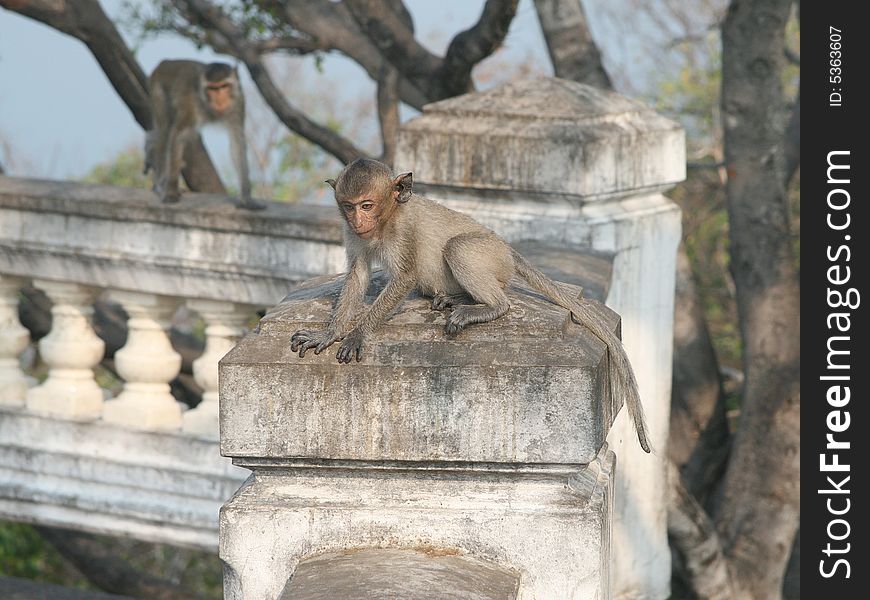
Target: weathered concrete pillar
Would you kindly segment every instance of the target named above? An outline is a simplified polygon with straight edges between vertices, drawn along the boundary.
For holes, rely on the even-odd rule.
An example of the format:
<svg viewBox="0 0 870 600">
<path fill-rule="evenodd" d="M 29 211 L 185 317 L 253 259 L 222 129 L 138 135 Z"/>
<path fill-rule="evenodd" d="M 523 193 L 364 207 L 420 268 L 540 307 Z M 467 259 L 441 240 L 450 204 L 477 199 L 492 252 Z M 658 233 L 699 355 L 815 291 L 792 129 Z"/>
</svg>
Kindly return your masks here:
<svg viewBox="0 0 870 600">
<path fill-rule="evenodd" d="M 428 105 L 421 116 L 403 125 L 399 134 L 396 170 L 414 172 L 415 182 L 424 193 L 487 224 L 511 242 L 533 240 L 552 245 L 578 245 L 612 255 L 613 274 L 606 303 L 623 317 L 622 337 L 638 379 L 655 451 L 650 457 L 639 448 L 626 414 L 619 417 L 608 439 L 619 458 L 615 497 L 614 550 L 614 597 L 662 599 L 669 596 L 670 558 L 666 534 L 666 462 L 670 399 L 675 258 L 680 236 L 680 209 L 660 193 L 685 177 L 684 133 L 679 126 L 640 104 L 614 93 L 563 80 L 550 78 L 514 83 Z"/>
<path fill-rule="evenodd" d="M 103 357 L 105 344 L 94 332 L 91 322 L 95 292 L 93 288 L 75 283 L 46 280 L 35 280 L 33 284 L 44 291 L 53 303 L 51 332 L 39 341 L 39 353 L 49 368 L 48 378 L 41 384 L 28 390 L 25 403 L 31 412 L 79 420 L 91 420 L 99 418 L 103 405 L 103 393 L 95 381 L 93 369 Z"/>
<path fill-rule="evenodd" d="M 368 340 L 360 363 L 337 364 L 334 347 L 318 356 L 309 352 L 303 360 L 290 351 L 290 338 L 298 328 L 325 328 L 342 280 L 335 278 L 303 284 L 274 309 L 220 362 L 221 452 L 254 473 L 221 511 L 219 552 L 225 564 L 225 599 L 261 600 L 348 597 L 342 590 L 354 589 L 356 597 L 432 598 L 448 591 L 431 585 L 450 585 L 459 598 L 610 599 L 610 533 L 614 456 L 604 442 L 619 406 L 610 398 L 605 345 L 587 330 L 572 323 L 567 312 L 521 287 L 510 288 L 511 311 L 496 322 L 470 327 L 454 337 L 444 336 L 445 314 L 433 311 L 428 300 L 412 297 Z M 450 573 L 433 584 L 424 573 Z M 385 281 L 378 277 L 369 292 L 378 293 Z M 602 306 L 615 330 L 619 318 Z"/>
<path fill-rule="evenodd" d="M 0 406 L 7 406 L 18 407 L 24 406 L 29 383 L 19 364 L 19 357 L 27 347 L 30 341 L 29 331 L 23 327 L 18 318 L 18 294 L 25 280 L 19 278 L 0 275 Z"/>
</svg>

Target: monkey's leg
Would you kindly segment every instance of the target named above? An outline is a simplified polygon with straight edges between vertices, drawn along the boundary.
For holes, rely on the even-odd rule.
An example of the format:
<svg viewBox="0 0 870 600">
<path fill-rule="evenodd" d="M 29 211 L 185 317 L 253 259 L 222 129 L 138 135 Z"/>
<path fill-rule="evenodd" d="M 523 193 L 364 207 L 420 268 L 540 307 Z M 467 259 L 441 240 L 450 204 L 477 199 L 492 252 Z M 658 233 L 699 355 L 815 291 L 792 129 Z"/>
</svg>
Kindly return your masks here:
<svg viewBox="0 0 870 600">
<path fill-rule="evenodd" d="M 178 123 L 173 123 L 170 127 L 167 143 L 166 156 L 164 166 L 164 175 L 162 183 L 162 191 L 161 200 L 165 203 L 176 203 L 180 200 L 179 181 L 180 173 L 183 161 L 183 151 L 186 138 L 179 129 Z"/>
<path fill-rule="evenodd" d="M 146 153 L 146 167 L 150 166 L 152 173 L 152 191 L 162 199 L 164 194 L 166 171 L 167 142 L 170 123 L 168 117 L 170 110 L 164 90 L 161 86 L 150 85 L 149 89 L 153 118 L 153 129 L 146 133 L 145 149 Z"/>
<path fill-rule="evenodd" d="M 469 235 L 452 238 L 445 247 L 444 257 L 454 277 L 463 289 L 478 305 L 458 305 L 449 316 L 445 328 L 446 334 L 454 334 L 471 324 L 489 322 L 506 314 L 510 308 L 509 301 L 504 289 L 513 267 L 499 240 L 484 236 Z"/>
<path fill-rule="evenodd" d="M 240 116 L 230 122 L 229 127 L 232 158 L 239 178 L 240 190 L 239 208 L 251 210 L 260 210 L 266 208 L 266 205 L 256 201 L 251 198 L 251 190 L 246 141 L 244 135 L 244 130 L 243 111 Z"/>
<path fill-rule="evenodd" d="M 432 310 L 440 311 L 448 309 L 458 305 L 476 304 L 475 300 L 465 292 L 457 294 L 444 294 L 440 293 L 435 295 L 432 299 Z"/>
</svg>

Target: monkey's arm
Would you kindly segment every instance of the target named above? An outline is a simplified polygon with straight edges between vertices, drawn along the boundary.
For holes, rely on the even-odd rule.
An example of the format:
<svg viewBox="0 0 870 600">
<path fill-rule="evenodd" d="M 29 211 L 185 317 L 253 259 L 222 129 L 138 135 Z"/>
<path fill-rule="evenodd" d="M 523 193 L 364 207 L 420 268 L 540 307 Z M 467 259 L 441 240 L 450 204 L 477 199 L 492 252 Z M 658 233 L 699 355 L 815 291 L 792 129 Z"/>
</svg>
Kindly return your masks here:
<svg viewBox="0 0 870 600">
<path fill-rule="evenodd" d="M 326 330 L 321 331 L 299 330 L 291 338 L 291 351 L 299 353 L 301 359 L 308 349 L 314 348 L 314 353 L 318 354 L 336 341 L 342 338 L 349 325 L 362 308 L 365 291 L 368 286 L 369 278 L 369 269 L 367 261 L 361 255 L 352 259 L 351 267 L 346 277 L 335 309 L 330 322 Z"/>
<path fill-rule="evenodd" d="M 349 363 L 354 357 L 358 363 L 361 359 L 362 345 L 365 337 L 370 334 L 389 317 L 392 312 L 399 304 L 415 287 L 416 281 L 409 274 L 393 278 L 387 286 L 376 299 L 366 314 L 362 317 L 357 325 L 344 339 L 336 356 L 340 363 Z"/>
</svg>

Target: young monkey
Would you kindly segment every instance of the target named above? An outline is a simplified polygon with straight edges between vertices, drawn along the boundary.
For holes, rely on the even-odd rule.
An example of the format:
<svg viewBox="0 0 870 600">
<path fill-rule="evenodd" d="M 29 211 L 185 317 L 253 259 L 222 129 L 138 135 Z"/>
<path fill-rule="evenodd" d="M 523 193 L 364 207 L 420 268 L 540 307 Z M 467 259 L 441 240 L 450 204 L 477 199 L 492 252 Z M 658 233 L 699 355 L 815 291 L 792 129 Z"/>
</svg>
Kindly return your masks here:
<svg viewBox="0 0 870 600">
<path fill-rule="evenodd" d="M 328 180 L 345 221 L 345 239 L 349 269 L 330 323 L 325 331 L 299 330 L 291 337 L 291 350 L 302 358 L 310 348 L 317 355 L 338 340 L 342 342 L 336 356 L 340 364 L 361 359 L 363 342 L 392 312 L 413 289 L 431 298 L 433 310 L 452 309 L 446 320 L 445 333 L 454 334 L 471 324 L 489 322 L 506 314 L 511 307 L 505 289 L 512 276 L 519 275 L 535 290 L 571 312 L 572 320 L 587 327 L 606 344 L 610 356 L 611 384 L 614 398 L 623 397 L 643 449 L 651 452 L 635 376 L 620 341 L 592 309 L 590 300 L 566 296 L 557 284 L 540 272 L 496 234 L 471 218 L 433 201 L 412 193 L 412 173 L 404 173 L 394 177 L 386 165 L 370 159 L 358 159 L 346 167 L 335 180 Z M 373 261 L 381 262 L 391 277 L 388 284 L 351 330 L 347 329 L 362 307 Z"/>
</svg>

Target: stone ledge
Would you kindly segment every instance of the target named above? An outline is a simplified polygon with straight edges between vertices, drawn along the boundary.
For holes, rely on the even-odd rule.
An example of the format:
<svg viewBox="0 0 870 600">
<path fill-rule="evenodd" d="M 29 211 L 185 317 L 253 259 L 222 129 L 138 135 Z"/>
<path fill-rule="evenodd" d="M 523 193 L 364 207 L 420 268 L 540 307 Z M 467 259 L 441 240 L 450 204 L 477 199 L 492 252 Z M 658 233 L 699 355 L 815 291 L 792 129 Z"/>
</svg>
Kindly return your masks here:
<svg viewBox="0 0 870 600">
<path fill-rule="evenodd" d="M 37 416 L 15 409 L 0 409 L 0 515 L 11 519 L 114 535 L 129 535 L 140 539 L 213 550 L 217 548 L 218 511 L 222 503 L 233 494 L 249 473 L 219 456 L 217 443 L 180 434 L 136 431 L 99 422 L 83 423 Z"/>
</svg>

